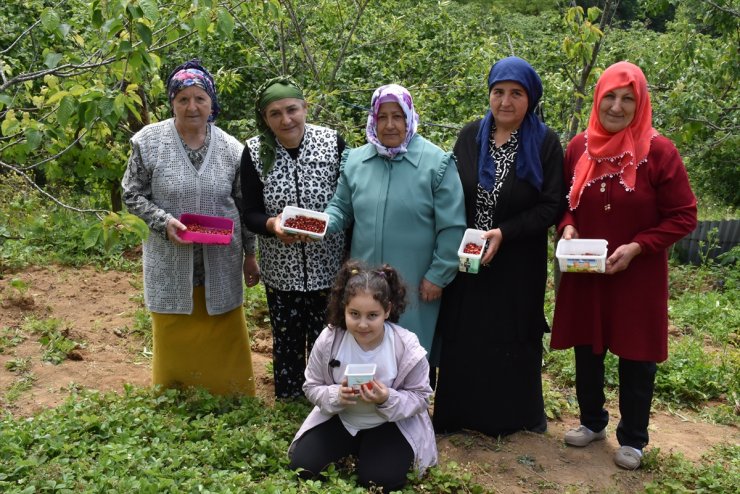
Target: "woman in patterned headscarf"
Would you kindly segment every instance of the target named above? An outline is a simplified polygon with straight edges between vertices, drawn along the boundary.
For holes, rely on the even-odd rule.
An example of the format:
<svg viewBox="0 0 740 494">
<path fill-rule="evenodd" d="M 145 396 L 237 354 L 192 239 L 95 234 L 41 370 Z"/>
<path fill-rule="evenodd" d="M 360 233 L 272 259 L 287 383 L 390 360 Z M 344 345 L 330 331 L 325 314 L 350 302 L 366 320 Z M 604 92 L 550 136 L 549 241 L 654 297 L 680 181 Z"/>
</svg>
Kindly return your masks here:
<svg viewBox="0 0 740 494">
<path fill-rule="evenodd" d="M 604 359 L 607 350 L 619 357 L 619 405 L 621 417 L 616 434 L 620 446 L 615 455 L 615 464 L 627 469 L 636 469 L 641 465 L 642 450 L 648 442 L 648 425 L 657 363 L 667 359 L 668 247 L 693 230 L 696 224 L 696 200 L 691 190 L 685 168 L 675 146 L 652 127 L 652 112 L 646 78 L 638 66 L 627 62 L 619 62 L 605 69 L 597 83 L 588 128 L 569 143 L 565 159 L 565 178 L 572 184 L 568 195 L 569 207 L 559 226 L 564 239 L 585 238 L 607 239 L 609 248 L 605 274 L 564 273 L 558 291 L 553 324 L 552 347 L 558 349 L 574 347 L 576 367 L 576 391 L 580 409 L 581 426 L 566 433 L 564 442 L 573 446 L 585 446 L 595 440 L 605 439 L 609 414 L 604 408 Z"/>
<path fill-rule="evenodd" d="M 173 69 L 166 82 L 173 118 L 146 126 L 131 138 L 132 150 L 122 184 L 124 200 L 129 211 L 143 219 L 150 227 L 150 234 L 144 244 L 143 260 L 145 303 L 152 314 L 153 336 L 153 384 L 168 387 L 203 387 L 214 393 L 254 395 L 255 391 L 247 330 L 242 307 L 243 297 L 242 270 L 249 286 L 256 284 L 259 278 L 254 249 L 254 235 L 241 227 L 239 208 L 242 202 L 239 163 L 243 146 L 212 123 L 219 112 L 214 80 L 207 70 L 195 59 Z M 183 240 L 179 234 L 187 228 L 178 219 L 183 212 L 228 217 L 234 221 L 234 233 L 229 245 L 202 245 Z"/>
<path fill-rule="evenodd" d="M 339 231 L 352 226 L 351 257 L 376 265 L 387 263 L 396 267 L 409 288 L 409 306 L 400 319 L 400 324 L 415 333 L 427 352 L 431 352 L 442 289 L 453 279 L 457 271 L 457 249 L 464 231 L 464 212 L 461 186 L 453 156 L 417 134 L 418 119 L 410 93 L 401 85 L 391 84 L 376 89 L 372 97 L 366 128 L 367 145 L 345 153 L 342 159 L 342 171 L 336 193 L 326 210 L 330 217 L 329 231 Z M 432 354 L 431 365 L 437 364 Z"/>
<path fill-rule="evenodd" d="M 258 235 L 261 269 L 273 333 L 273 370 L 276 396 L 283 399 L 303 396 L 302 388 L 306 363 L 314 342 L 324 327 L 329 290 L 344 258 L 344 234 L 327 235 L 321 242 L 304 242 L 302 238 L 286 234 L 280 227 L 278 217 L 287 205 L 322 211 L 334 192 L 339 171 L 339 160 L 346 144 L 336 131 L 306 123 L 308 105 L 298 84 L 289 77 L 277 77 L 266 82 L 258 89 L 255 105 L 255 116 L 259 134 L 247 141 L 241 161 L 245 206 L 244 224 Z"/>
<path fill-rule="evenodd" d="M 492 436 L 506 435 L 521 430 L 544 432 L 547 426 L 541 385 L 542 334 L 549 330 L 543 310 L 547 270 L 548 228 L 556 222 L 563 204 L 562 168 L 563 152 L 557 136 L 540 121 L 535 112 L 543 92 L 541 80 L 531 65 L 521 58 L 509 57 L 494 63 L 488 77 L 489 110 L 483 119 L 470 123 L 463 128 L 454 147 L 464 191 L 468 227 L 484 231 L 487 244 L 478 273 L 461 272 L 444 293 L 438 329 L 442 338 L 442 351 L 433 422 L 436 432 L 452 432 L 462 429 L 476 430 Z"/>
</svg>

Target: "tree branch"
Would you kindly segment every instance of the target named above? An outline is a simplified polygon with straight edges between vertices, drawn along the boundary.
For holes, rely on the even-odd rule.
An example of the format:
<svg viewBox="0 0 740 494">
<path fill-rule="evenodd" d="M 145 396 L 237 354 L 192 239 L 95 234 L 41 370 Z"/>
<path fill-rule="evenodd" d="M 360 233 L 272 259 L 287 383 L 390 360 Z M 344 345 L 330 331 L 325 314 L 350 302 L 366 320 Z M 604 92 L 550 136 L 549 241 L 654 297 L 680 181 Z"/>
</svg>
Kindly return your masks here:
<svg viewBox="0 0 740 494">
<path fill-rule="evenodd" d="M 81 141 L 82 139 L 88 132 L 87 130 L 84 130 L 79 136 L 66 147 L 62 150 L 56 154 L 48 157 L 40 161 L 30 165 L 26 166 L 19 166 L 17 170 L 30 170 L 38 167 L 50 161 L 52 161 L 60 157 L 64 154 L 71 148 Z M 97 116 L 92 122 L 91 126 L 101 119 Z"/>
<path fill-rule="evenodd" d="M 291 0 L 279 0 L 288 13 L 292 24 L 296 31 L 302 48 L 310 69 L 316 81 L 320 81 L 320 74 L 310 49 L 306 41 L 303 30 L 292 4 Z"/>
<path fill-rule="evenodd" d="M 0 51 L 0 55 L 4 55 L 8 52 L 29 33 L 41 22 L 40 18 L 35 22 L 15 39 L 6 49 Z M 61 0 L 57 3 L 51 7 L 55 9 L 65 3 L 66 3 L 66 0 Z"/>
<path fill-rule="evenodd" d="M 710 0 L 705 0 L 709 5 L 720 11 L 731 15 L 735 17 L 740 17 L 740 11 L 735 10 L 731 8 L 722 6 L 715 3 L 714 1 Z"/>
<path fill-rule="evenodd" d="M 34 80 L 49 75 L 54 75 L 63 78 L 72 77 L 79 74 L 72 72 L 65 72 L 66 70 L 73 71 L 79 71 L 83 72 L 103 66 L 110 65 L 118 60 L 114 56 L 97 63 L 75 64 L 66 64 L 55 68 L 22 74 L 11 79 L 0 86 L 0 92 L 13 85 L 27 81 Z"/>
<path fill-rule="evenodd" d="M 33 179 L 27 175 L 24 171 L 0 160 L 0 167 L 5 168 L 15 173 L 21 177 L 30 185 L 38 191 L 44 196 L 60 206 L 73 211 L 81 213 L 86 213 L 107 214 L 111 211 L 100 209 L 82 209 L 74 207 L 64 203 L 63 202 L 47 192 L 41 187 L 35 183 Z"/>
<path fill-rule="evenodd" d="M 221 2 L 220 5 L 226 9 L 234 18 L 239 25 L 258 47 L 262 54 L 272 67 L 277 68 L 277 65 L 264 45 L 250 30 L 244 22 L 239 18 L 235 12 L 235 7 L 247 2 L 240 2 L 232 8 L 227 2 Z"/>
</svg>

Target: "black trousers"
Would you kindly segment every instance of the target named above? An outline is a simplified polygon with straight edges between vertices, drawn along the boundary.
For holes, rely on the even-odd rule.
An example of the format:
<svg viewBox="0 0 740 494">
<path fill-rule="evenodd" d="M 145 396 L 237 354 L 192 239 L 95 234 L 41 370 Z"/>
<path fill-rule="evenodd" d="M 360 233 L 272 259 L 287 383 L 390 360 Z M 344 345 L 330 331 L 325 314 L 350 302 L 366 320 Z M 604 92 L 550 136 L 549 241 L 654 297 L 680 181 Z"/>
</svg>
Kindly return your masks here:
<svg viewBox="0 0 740 494">
<path fill-rule="evenodd" d="M 648 428 L 650 411 L 654 389 L 654 384 L 657 367 L 656 362 L 635 361 L 619 357 L 619 398 L 620 420 L 617 429 L 617 438 L 620 445 L 643 449 L 649 442 Z M 605 354 L 595 355 L 590 346 L 575 346 L 576 370 L 576 390 L 580 411 L 580 423 L 595 432 L 601 431 L 608 424 L 609 414 L 604 408 L 605 401 L 604 388 L 604 362 Z"/>
<path fill-rule="evenodd" d="M 374 485 L 383 488 L 383 492 L 398 490 L 406 484 L 408 473 L 414 462 L 414 454 L 413 450 L 395 423 L 387 422 L 373 428 L 359 431 L 354 437 L 347 431 L 338 415 L 334 415 L 331 419 L 309 430 L 298 440 L 293 449 L 290 466 L 292 470 L 302 468 L 301 477 L 305 479 L 313 478 L 331 464 L 351 455 L 357 459 L 357 471 L 359 483 L 366 488 Z"/>
<path fill-rule="evenodd" d="M 266 299 L 272 328 L 273 344 L 273 373 L 276 397 L 285 399 L 303 397 L 302 386 L 305 380 L 305 367 L 314 342 L 325 326 L 329 289 L 305 292 L 299 291 L 282 291 L 266 286 Z"/>
</svg>

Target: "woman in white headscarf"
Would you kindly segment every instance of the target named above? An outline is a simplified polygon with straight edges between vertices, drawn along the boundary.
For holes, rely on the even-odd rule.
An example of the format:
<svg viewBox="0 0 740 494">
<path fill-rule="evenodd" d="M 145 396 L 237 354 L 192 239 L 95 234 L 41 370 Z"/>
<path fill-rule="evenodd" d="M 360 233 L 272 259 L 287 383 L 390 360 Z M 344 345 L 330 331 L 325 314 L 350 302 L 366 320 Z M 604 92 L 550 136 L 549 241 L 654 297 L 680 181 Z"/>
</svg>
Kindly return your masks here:
<svg viewBox="0 0 740 494">
<path fill-rule="evenodd" d="M 465 219 L 462 188 L 453 156 L 417 134 L 418 119 L 410 93 L 401 85 L 391 84 L 379 88 L 373 93 L 366 129 L 368 144 L 344 153 L 337 190 L 326 211 L 330 217 L 328 232 L 340 231 L 353 225 L 350 256 L 373 265 L 389 264 L 397 268 L 409 289 L 409 305 L 398 323 L 415 333 L 426 351 L 431 352 L 442 289 L 451 282 L 457 272 L 457 249 L 465 230 Z"/>
</svg>

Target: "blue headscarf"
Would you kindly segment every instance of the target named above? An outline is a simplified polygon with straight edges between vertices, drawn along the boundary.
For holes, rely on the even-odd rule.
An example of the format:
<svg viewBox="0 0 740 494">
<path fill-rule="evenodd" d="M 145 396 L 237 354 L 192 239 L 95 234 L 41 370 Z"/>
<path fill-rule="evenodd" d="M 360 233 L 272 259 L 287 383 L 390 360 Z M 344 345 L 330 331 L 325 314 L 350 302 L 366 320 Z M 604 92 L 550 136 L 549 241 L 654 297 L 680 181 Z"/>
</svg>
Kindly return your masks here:
<svg viewBox="0 0 740 494">
<path fill-rule="evenodd" d="M 543 89 L 540 77 L 528 62 L 518 57 L 507 57 L 495 63 L 491 68 L 488 79 L 489 94 L 494 84 L 505 81 L 513 81 L 522 85 L 528 94 L 528 109 L 518 133 L 519 143 L 516 159 L 516 173 L 518 178 L 528 182 L 540 192 L 543 182 L 543 174 L 540 159 L 540 148 L 546 132 L 546 126 L 539 120 L 534 111 L 543 93 Z M 484 189 L 491 191 L 495 185 L 496 171 L 496 166 L 489 151 L 491 130 L 494 122 L 493 116 L 489 107 L 475 140 L 479 147 L 478 168 L 479 182 Z"/>
</svg>

